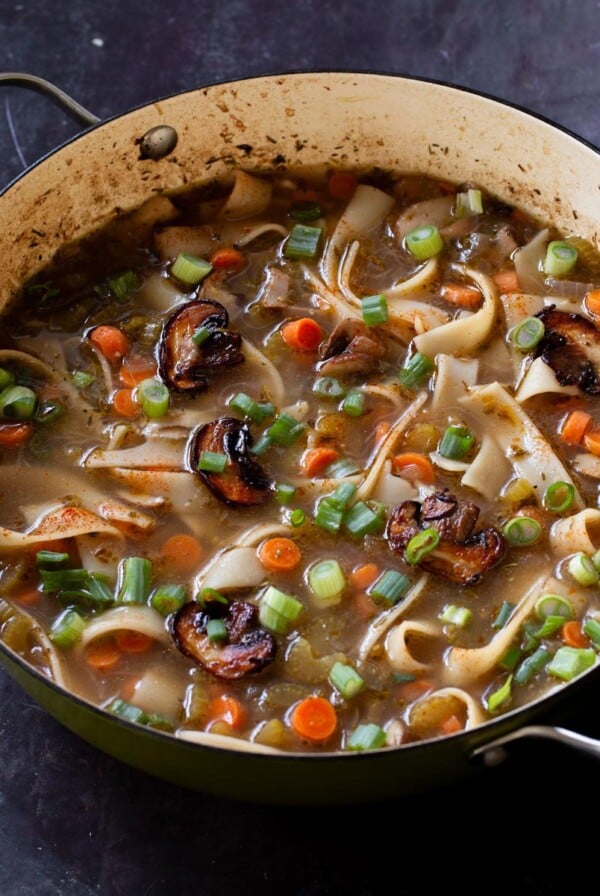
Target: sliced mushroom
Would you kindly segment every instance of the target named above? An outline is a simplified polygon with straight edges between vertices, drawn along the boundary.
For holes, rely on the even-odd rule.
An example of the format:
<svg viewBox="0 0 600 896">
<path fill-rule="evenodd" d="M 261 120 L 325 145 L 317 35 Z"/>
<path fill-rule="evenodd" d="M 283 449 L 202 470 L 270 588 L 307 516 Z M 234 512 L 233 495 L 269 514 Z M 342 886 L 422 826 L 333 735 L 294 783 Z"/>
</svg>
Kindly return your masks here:
<svg viewBox="0 0 600 896">
<path fill-rule="evenodd" d="M 443 576 L 453 582 L 463 585 L 473 585 L 479 581 L 484 572 L 496 566 L 503 558 L 506 547 L 503 536 L 492 527 L 471 534 L 479 515 L 479 509 L 473 503 L 459 500 L 445 490 L 430 496 L 421 504 L 414 501 L 405 501 L 394 509 L 388 523 L 386 534 L 391 550 L 403 553 L 410 540 L 423 529 L 434 528 L 440 533 L 440 541 L 434 549 L 424 556 L 418 565 L 426 571 Z"/>
<path fill-rule="evenodd" d="M 229 505 L 251 506 L 260 504 L 267 498 L 271 485 L 269 477 L 250 453 L 252 440 L 248 427 L 237 418 L 223 417 L 203 425 L 196 430 L 189 443 L 189 465 L 192 471 L 197 473 L 215 496 Z M 225 470 L 221 473 L 198 470 L 198 465 L 203 451 L 227 455 L 227 464 Z"/>
<path fill-rule="evenodd" d="M 535 315 L 544 323 L 545 333 L 536 350 L 536 357 L 540 357 L 552 368 L 561 386 L 577 385 L 585 392 L 591 394 L 600 394 L 600 333 L 594 324 L 584 317 L 575 313 L 563 313 L 552 306 Z"/>
<path fill-rule="evenodd" d="M 277 644 L 273 635 L 258 624 L 258 610 L 256 605 L 241 601 L 233 601 L 227 605 L 212 600 L 203 607 L 199 602 L 189 601 L 176 613 L 172 625 L 172 635 L 178 649 L 212 675 L 218 679 L 234 680 L 259 672 L 274 660 L 277 650 Z M 228 639 L 223 643 L 212 643 L 207 634 L 207 623 L 214 618 L 224 619 Z"/>
<path fill-rule="evenodd" d="M 229 317 L 226 309 L 218 302 L 206 300 L 193 300 L 179 307 L 170 315 L 164 326 L 159 347 L 159 371 L 162 378 L 173 390 L 180 392 L 195 393 L 205 390 L 209 383 L 207 372 L 223 366 L 233 366 L 243 362 L 244 357 L 240 349 L 242 340 L 239 333 L 228 330 Z M 202 326 L 210 334 L 199 347 L 193 340 L 194 334 Z"/>
<path fill-rule="evenodd" d="M 378 367 L 386 352 L 385 346 L 373 332 L 362 321 L 352 318 L 346 318 L 337 325 L 329 337 L 322 345 L 320 351 L 320 361 L 317 366 L 319 371 L 327 374 L 338 375 L 357 373 L 370 373 Z"/>
</svg>

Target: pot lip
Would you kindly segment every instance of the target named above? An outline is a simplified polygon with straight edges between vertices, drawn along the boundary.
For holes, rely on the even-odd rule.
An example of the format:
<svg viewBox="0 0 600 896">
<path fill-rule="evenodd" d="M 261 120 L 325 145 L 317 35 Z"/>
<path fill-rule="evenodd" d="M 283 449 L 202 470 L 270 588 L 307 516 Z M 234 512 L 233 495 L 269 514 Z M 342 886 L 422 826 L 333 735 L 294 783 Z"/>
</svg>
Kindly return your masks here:
<svg viewBox="0 0 600 896">
<path fill-rule="evenodd" d="M 259 762 L 330 762 L 338 760 L 360 762 L 381 760 L 385 757 L 389 760 L 404 753 L 443 748 L 448 742 L 473 741 L 475 746 L 483 746 L 504 730 L 517 730 L 520 726 L 516 718 L 537 716 L 564 699 L 564 691 L 581 689 L 591 676 L 600 674 L 600 667 L 595 667 L 577 679 L 561 685 L 541 698 L 504 713 L 473 728 L 440 738 L 430 738 L 383 750 L 362 752 L 342 751 L 331 751 L 320 753 L 300 753 L 288 751 L 278 751 L 274 753 L 247 751 L 216 745 L 195 743 L 166 732 L 143 727 L 110 714 L 105 707 L 99 706 L 62 687 L 39 671 L 0 641 L 0 651 L 28 677 L 38 680 L 43 687 L 55 692 L 63 701 L 71 702 L 103 721 L 158 742 L 173 741 L 180 744 L 182 749 L 213 752 L 238 757 L 248 757 Z M 600 156 L 600 147 L 556 121 L 523 105 L 505 99 L 491 93 L 449 81 L 394 71 L 367 69 L 328 68 L 324 69 L 294 69 L 220 79 L 160 96 L 128 108 L 84 129 L 48 151 L 28 166 L 0 190 L 0 198 L 28 174 L 55 154 L 88 134 L 153 104 L 218 87 L 255 81 L 274 81 L 279 78 L 337 75 L 389 79 L 419 83 L 472 95 L 492 104 L 506 107 L 549 126 Z"/>
<path fill-rule="evenodd" d="M 219 87 L 248 82 L 275 81 L 279 78 L 298 78 L 310 76 L 344 75 L 350 77 L 363 77 L 389 79 L 412 82 L 443 88 L 476 97 L 495 105 L 503 106 L 545 125 L 559 132 L 600 156 L 600 147 L 578 133 L 553 119 L 522 104 L 511 101 L 489 92 L 447 80 L 382 69 L 366 69 L 328 68 L 326 69 L 296 69 L 267 71 L 263 73 L 218 79 L 158 96 L 144 102 L 136 104 L 99 121 L 72 136 L 46 152 L 6 184 L 0 191 L 0 198 L 17 183 L 52 156 L 81 138 L 109 124 L 152 105 L 187 95 Z"/>
</svg>

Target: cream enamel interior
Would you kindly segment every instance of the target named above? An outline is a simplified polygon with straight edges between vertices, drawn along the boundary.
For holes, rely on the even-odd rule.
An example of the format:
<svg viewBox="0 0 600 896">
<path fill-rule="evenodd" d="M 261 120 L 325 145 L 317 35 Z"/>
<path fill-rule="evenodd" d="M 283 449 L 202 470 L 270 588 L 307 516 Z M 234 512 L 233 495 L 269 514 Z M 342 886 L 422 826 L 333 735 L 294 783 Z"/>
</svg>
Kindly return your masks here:
<svg viewBox="0 0 600 896">
<path fill-rule="evenodd" d="M 170 191 L 224 177 L 235 168 L 268 171 L 282 165 L 312 169 L 336 164 L 368 170 L 376 166 L 421 172 L 454 181 L 477 181 L 498 195 L 555 224 L 565 232 L 584 236 L 598 243 L 598 201 L 600 186 L 600 156 L 594 149 L 548 123 L 511 106 L 454 87 L 397 76 L 343 73 L 311 73 L 260 77 L 193 90 L 145 106 L 97 126 L 42 160 L 0 196 L 0 309 L 5 306 L 19 284 L 42 268 L 64 243 L 83 236 L 105 223 L 118 210 L 132 210 L 155 192 Z M 162 123 L 175 127 L 179 138 L 175 150 L 162 161 L 141 160 L 138 141 L 147 130 Z"/>
</svg>

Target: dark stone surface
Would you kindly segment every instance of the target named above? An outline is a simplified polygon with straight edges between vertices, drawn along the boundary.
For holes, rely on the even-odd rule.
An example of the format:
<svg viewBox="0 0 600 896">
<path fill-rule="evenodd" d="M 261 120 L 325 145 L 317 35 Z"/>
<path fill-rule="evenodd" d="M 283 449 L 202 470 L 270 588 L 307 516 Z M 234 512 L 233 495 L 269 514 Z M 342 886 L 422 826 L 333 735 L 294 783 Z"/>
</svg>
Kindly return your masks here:
<svg viewBox="0 0 600 896">
<path fill-rule="evenodd" d="M 240 804 L 169 786 L 106 757 L 61 727 L 0 672 L 0 896 L 232 896 L 239 893 L 284 893 L 292 896 L 372 896 L 392 892 L 400 896 L 428 896 L 436 892 L 551 895 L 590 890 L 596 881 L 598 762 L 538 741 L 514 750 L 508 762 L 474 783 L 462 781 L 434 793 L 366 807 L 303 809 Z M 1 70 L 29 72 L 52 81 L 103 119 L 169 93 L 244 75 L 313 69 L 395 72 L 448 81 L 528 107 L 594 143 L 600 144 L 600 3 L 589 0 L 503 0 L 365 0 L 356 4 L 319 0 L 200 2 L 141 3 L 129 0 L 0 3 Z M 0 186 L 78 130 L 71 120 L 44 99 L 23 90 L 3 87 L 0 96 Z M 564 724 L 596 738 L 600 733 L 595 695 L 587 695 L 584 705 L 569 705 Z"/>
</svg>

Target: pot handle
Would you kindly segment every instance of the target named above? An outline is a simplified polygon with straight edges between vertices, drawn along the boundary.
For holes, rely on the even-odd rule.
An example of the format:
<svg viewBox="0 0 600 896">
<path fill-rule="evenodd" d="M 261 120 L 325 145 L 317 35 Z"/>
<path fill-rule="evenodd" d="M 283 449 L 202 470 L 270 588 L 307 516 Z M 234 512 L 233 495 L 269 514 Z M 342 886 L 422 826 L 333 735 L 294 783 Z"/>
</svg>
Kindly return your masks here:
<svg viewBox="0 0 600 896">
<path fill-rule="evenodd" d="M 48 97 L 78 121 L 87 127 L 100 123 L 100 119 L 94 115 L 74 100 L 58 87 L 42 78 L 25 73 L 12 73 L 0 73 L 0 84 L 22 87 L 38 92 Z"/>
<path fill-rule="evenodd" d="M 493 766 L 503 762 L 507 755 L 506 746 L 521 739 L 532 738 L 540 738 L 557 742 L 562 745 L 591 756 L 600 759 L 600 741 L 590 737 L 559 727 L 533 725 L 524 727 L 494 740 L 474 750 L 470 759 L 476 759 L 488 766 Z"/>
</svg>

